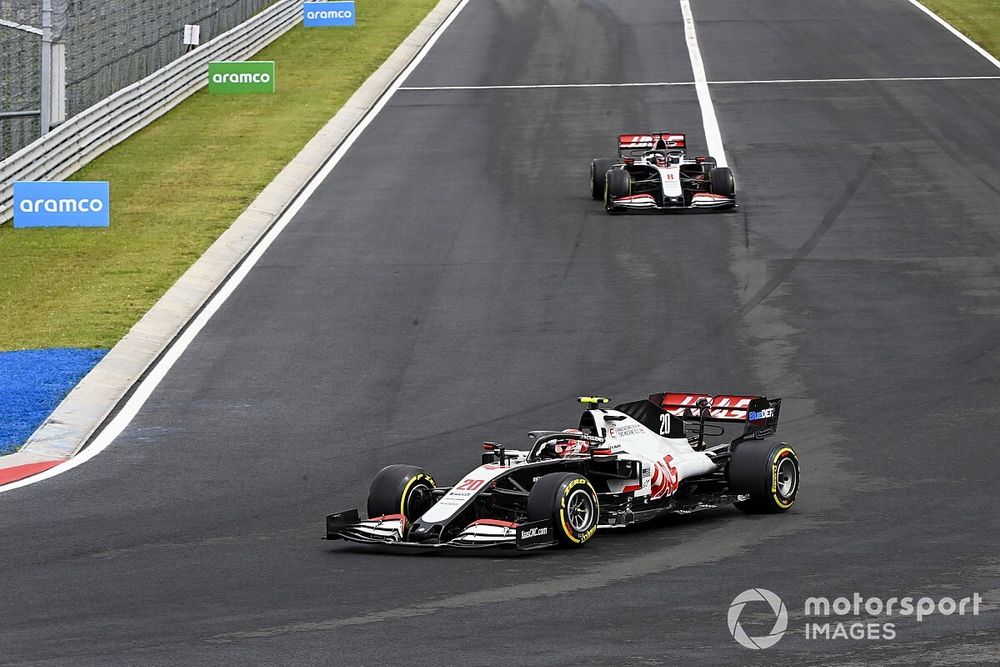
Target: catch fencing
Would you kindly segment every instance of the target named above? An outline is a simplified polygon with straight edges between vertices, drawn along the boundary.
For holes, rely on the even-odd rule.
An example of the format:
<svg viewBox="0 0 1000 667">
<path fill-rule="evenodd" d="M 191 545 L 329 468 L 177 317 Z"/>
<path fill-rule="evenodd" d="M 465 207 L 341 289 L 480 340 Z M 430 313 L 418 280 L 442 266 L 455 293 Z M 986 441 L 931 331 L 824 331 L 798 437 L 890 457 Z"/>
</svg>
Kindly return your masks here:
<svg viewBox="0 0 1000 667">
<path fill-rule="evenodd" d="M 51 41 L 63 49 L 57 65 L 66 64 L 58 74 L 65 83 L 65 118 L 71 118 L 117 91 L 148 76 L 181 56 L 185 51 L 182 38 L 185 24 L 199 25 L 202 44 L 237 26 L 271 4 L 274 0 L 48 0 L 43 4 L 51 5 Z M 42 78 L 42 0 L 0 0 L 0 161 L 39 137 Z"/>
</svg>

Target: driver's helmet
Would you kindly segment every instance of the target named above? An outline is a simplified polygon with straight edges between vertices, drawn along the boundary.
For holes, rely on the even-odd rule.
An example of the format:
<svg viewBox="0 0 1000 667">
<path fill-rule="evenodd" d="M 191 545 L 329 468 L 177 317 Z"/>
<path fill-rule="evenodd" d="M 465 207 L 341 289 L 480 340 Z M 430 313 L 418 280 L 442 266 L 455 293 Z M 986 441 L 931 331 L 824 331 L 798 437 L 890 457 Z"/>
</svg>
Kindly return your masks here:
<svg viewBox="0 0 1000 667">
<path fill-rule="evenodd" d="M 658 151 L 649 151 L 645 156 L 647 162 L 661 166 L 666 164 L 666 159 L 663 153 Z"/>
<path fill-rule="evenodd" d="M 563 457 L 586 454 L 589 449 L 588 443 L 583 440 L 569 439 L 555 444 L 555 452 L 558 456 Z M 578 434 L 583 435 L 582 431 L 578 429 L 564 429 L 562 433 Z"/>
</svg>

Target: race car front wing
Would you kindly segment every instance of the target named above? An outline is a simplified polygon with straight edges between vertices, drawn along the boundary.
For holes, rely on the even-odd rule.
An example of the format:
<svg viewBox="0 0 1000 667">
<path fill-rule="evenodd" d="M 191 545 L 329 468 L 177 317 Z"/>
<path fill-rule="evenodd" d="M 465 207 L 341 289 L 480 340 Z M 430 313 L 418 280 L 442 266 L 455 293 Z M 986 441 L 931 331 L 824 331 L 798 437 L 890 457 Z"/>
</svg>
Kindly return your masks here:
<svg viewBox="0 0 1000 667">
<path fill-rule="evenodd" d="M 658 205 L 655 197 L 651 194 L 636 194 L 612 198 L 611 205 L 617 208 L 669 210 L 674 209 L 719 208 L 731 208 L 736 206 L 736 201 L 732 198 L 710 193 L 699 192 L 692 195 L 690 206 L 682 203 L 672 203 L 662 206 Z"/>
<path fill-rule="evenodd" d="M 328 515 L 326 521 L 326 540 L 342 539 L 359 543 L 419 548 L 453 547 L 470 549 L 483 548 L 515 548 L 519 550 L 530 550 L 552 546 L 557 543 L 551 520 L 519 523 L 492 519 L 477 519 L 464 528 L 454 537 L 446 541 L 408 541 L 408 522 L 402 514 L 385 515 L 361 520 L 357 508 L 347 511 Z"/>
</svg>

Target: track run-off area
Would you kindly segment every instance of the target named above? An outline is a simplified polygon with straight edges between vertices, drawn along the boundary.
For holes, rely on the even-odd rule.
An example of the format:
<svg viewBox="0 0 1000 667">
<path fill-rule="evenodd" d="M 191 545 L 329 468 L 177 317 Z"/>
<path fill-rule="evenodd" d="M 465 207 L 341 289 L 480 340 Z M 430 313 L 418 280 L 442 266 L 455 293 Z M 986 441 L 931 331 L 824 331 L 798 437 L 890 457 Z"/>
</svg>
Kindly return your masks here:
<svg viewBox="0 0 1000 667">
<path fill-rule="evenodd" d="M 645 664 L 998 662 L 1000 513 L 994 500 L 1000 410 L 1000 67 L 909 0 L 469 1 L 461 4 L 444 29 L 133 393 L 103 433 L 70 465 L 0 494 L 0 664 Z M 732 509 L 713 510 L 598 536 L 583 549 L 510 556 L 397 554 L 320 541 L 325 513 L 364 505 L 370 477 L 390 462 L 422 465 L 446 485 L 477 464 L 483 439 L 521 447 L 529 430 L 571 428 L 578 420 L 577 394 L 602 394 L 624 402 L 669 389 L 783 397 L 778 437 L 796 446 L 803 468 L 798 503 L 784 516 L 745 516 Z M 619 131 L 687 132 L 690 153 L 723 156 L 736 175 L 740 209 L 718 214 L 609 216 L 586 192 L 589 159 L 612 156 Z M 853 597 L 982 597 L 976 614 L 809 616 L 807 597 Z M 735 642 L 726 619 L 734 597 L 753 587 L 775 592 L 787 607 L 787 631 L 771 648 L 753 652 Z M 879 638 L 814 638 L 804 631 L 809 622 L 876 624 Z M 751 636 L 771 631 L 776 617 L 763 603 L 746 607 L 738 620 Z"/>
</svg>

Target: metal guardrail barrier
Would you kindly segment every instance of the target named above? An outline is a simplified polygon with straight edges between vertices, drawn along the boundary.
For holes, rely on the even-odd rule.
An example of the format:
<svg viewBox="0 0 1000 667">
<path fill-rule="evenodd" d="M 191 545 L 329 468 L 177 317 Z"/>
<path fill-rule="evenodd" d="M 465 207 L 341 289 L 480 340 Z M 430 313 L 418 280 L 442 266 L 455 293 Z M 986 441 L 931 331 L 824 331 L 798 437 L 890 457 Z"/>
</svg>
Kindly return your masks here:
<svg viewBox="0 0 1000 667">
<path fill-rule="evenodd" d="M 242 60 L 252 55 L 292 28 L 301 20 L 303 0 L 281 0 L 248 21 L 226 32 L 179 58 L 153 74 L 117 92 L 65 122 L 0 163 L 0 226 L 13 218 L 13 182 L 18 181 L 46 181 L 61 180 L 72 174 L 101 154 L 151 123 L 208 83 L 207 66 L 210 61 L 225 60 Z"/>
</svg>

